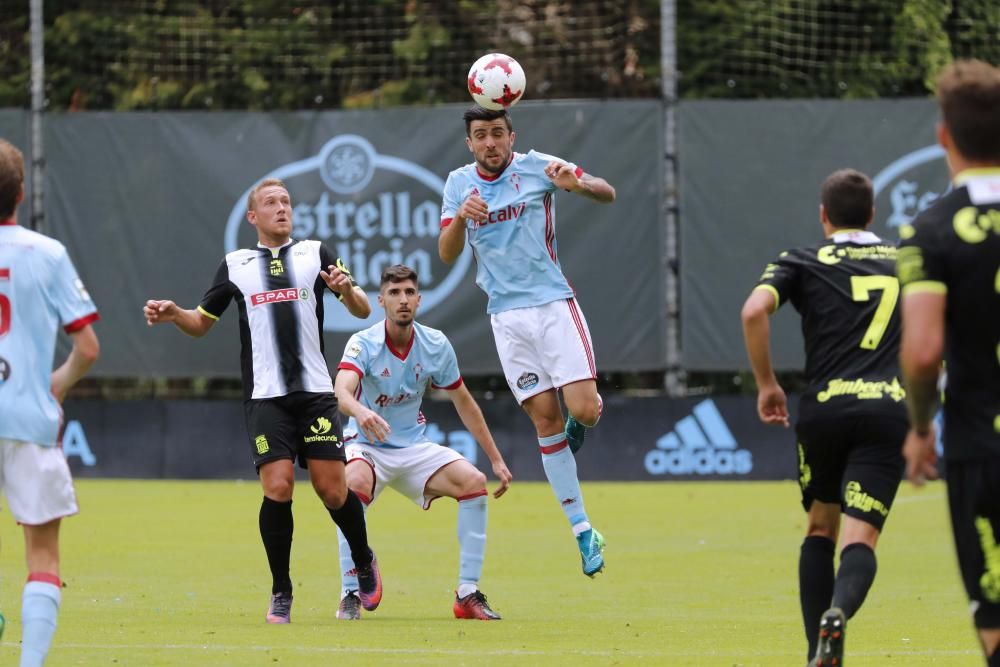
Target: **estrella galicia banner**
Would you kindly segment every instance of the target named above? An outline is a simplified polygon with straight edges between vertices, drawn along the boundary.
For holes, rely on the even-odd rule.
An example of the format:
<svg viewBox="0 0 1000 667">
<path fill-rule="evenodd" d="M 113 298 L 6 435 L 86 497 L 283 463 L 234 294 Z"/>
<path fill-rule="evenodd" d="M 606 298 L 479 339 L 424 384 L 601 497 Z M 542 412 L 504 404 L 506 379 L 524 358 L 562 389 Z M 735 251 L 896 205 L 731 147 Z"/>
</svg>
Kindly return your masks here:
<svg viewBox="0 0 1000 667">
<path fill-rule="evenodd" d="M 747 367 L 739 318 L 740 307 L 767 264 L 788 248 L 814 243 L 824 237 L 819 220 L 820 185 L 825 177 L 837 169 L 851 167 L 871 176 L 876 194 L 874 221 L 870 229 L 891 243 L 898 242 L 898 229 L 950 187 L 943 151 L 935 144 L 936 105 L 932 100 L 831 101 L 811 100 L 757 101 L 694 101 L 681 104 L 678 120 L 680 153 L 682 336 L 684 364 L 687 369 L 726 370 Z M 775 365 L 781 369 L 800 369 L 804 362 L 798 318 L 788 305 L 774 319 L 772 346 Z"/>
<path fill-rule="evenodd" d="M 615 397 L 607 396 L 603 417 L 576 456 L 580 479 L 655 481 L 686 480 L 770 480 L 794 478 L 798 469 L 793 430 L 762 425 L 756 416 L 755 397 L 704 397 L 685 399 Z M 255 478 L 241 401 L 109 401 L 70 401 L 66 407 L 67 424 L 62 446 L 77 477 L 198 478 Z M 510 396 L 479 401 L 488 425 L 516 480 L 536 481 L 545 479 L 534 430 L 529 419 Z M 429 438 L 457 450 L 492 478 L 491 466 L 457 416 L 450 401 L 427 401 L 423 405 Z"/>
<path fill-rule="evenodd" d="M 237 308 L 230 308 L 208 336 L 194 342 L 168 325 L 147 329 L 140 312 L 147 298 L 170 299 L 189 309 L 199 303 L 225 253 L 256 244 L 255 230 L 246 220 L 247 195 L 254 184 L 270 176 L 287 183 L 293 203 L 293 237 L 319 239 L 346 263 L 375 306 L 369 322 L 353 319 L 329 294 L 325 305 L 327 358 L 338 359 L 350 334 L 368 326 L 384 315 L 375 302 L 382 268 L 404 262 L 418 271 L 422 290 L 421 322 L 446 332 L 455 347 L 462 371 L 468 375 L 500 372 L 483 292 L 476 286 L 473 253 L 467 249 L 451 267 L 439 260 L 437 246 L 443 186 L 449 172 L 471 161 L 462 118 L 463 104 L 431 108 L 287 113 L 79 113 L 47 117 L 48 231 L 66 243 L 101 313 L 102 358 L 93 373 L 113 377 L 238 377 Z M 576 195 L 558 192 L 558 256 L 588 318 L 601 370 L 636 370 L 665 367 L 665 326 L 660 314 L 664 302 L 659 215 L 661 122 L 658 102 L 649 101 L 521 103 L 512 113 L 516 152 L 534 149 L 565 158 L 617 187 L 618 201 L 603 206 Z"/>
</svg>

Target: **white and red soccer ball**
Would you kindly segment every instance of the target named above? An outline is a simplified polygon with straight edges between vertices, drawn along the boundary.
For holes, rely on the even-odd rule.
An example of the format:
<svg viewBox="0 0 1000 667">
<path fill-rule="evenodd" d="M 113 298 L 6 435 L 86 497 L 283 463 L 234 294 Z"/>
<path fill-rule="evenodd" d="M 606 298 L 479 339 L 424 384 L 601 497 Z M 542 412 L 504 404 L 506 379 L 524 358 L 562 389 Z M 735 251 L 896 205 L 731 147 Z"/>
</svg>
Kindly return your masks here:
<svg viewBox="0 0 1000 667">
<path fill-rule="evenodd" d="M 491 110 L 507 109 L 517 103 L 523 95 L 526 85 L 526 78 L 523 70 L 517 61 L 509 56 L 499 53 L 490 53 L 479 58 L 470 69 L 467 81 L 468 90 L 474 100 L 478 105 Z"/>
</svg>

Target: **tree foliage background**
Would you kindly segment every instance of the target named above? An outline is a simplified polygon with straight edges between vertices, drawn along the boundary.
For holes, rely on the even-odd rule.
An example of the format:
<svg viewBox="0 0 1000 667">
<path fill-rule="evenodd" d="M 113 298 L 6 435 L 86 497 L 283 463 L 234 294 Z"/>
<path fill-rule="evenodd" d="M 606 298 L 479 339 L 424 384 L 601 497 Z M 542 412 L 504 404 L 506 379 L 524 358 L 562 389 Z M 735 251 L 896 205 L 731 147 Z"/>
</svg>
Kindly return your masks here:
<svg viewBox="0 0 1000 667">
<path fill-rule="evenodd" d="M 354 108 L 466 101 L 464 82 L 468 67 L 482 52 L 501 51 L 517 57 L 529 75 L 528 99 L 654 97 L 660 94 L 660 0 L 342 0 L 338 2 L 263 0 L 45 0 L 46 98 L 51 109 L 267 109 Z M 926 95 L 937 68 L 952 58 L 974 56 L 996 63 L 1000 57 L 1000 4 L 994 0 L 677 0 L 677 47 L 682 97 L 858 97 Z M 0 106 L 26 107 L 29 103 L 29 0 L 0 0 Z"/>
</svg>

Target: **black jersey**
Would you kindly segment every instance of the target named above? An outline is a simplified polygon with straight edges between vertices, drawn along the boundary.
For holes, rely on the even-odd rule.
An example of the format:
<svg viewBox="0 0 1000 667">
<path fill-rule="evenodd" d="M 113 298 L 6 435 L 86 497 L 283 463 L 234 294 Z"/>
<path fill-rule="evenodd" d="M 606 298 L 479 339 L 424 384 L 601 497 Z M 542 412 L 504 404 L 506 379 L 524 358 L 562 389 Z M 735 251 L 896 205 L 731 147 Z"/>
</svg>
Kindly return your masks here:
<svg viewBox="0 0 1000 667">
<path fill-rule="evenodd" d="M 898 271 L 904 293 L 931 292 L 946 295 L 945 334 L 945 358 L 947 374 L 944 403 L 944 432 L 946 457 L 957 460 L 1000 456 L 1000 173 L 999 169 L 962 172 L 956 180 L 955 188 L 918 216 L 912 226 L 902 228 Z"/>
<path fill-rule="evenodd" d="M 807 387 L 801 398 L 800 417 L 831 416 L 849 416 L 853 414 L 881 414 L 905 419 L 904 391 L 899 378 L 898 352 L 900 339 L 899 284 L 895 274 L 896 247 L 886 243 L 870 232 L 844 230 L 818 244 L 783 252 L 775 262 L 767 266 L 756 288 L 769 290 L 776 296 L 778 308 L 788 300 L 800 314 L 805 347 Z"/>
<path fill-rule="evenodd" d="M 277 397 L 300 391 L 331 393 L 333 389 L 330 373 L 323 352 L 323 297 L 328 288 L 319 273 L 331 264 L 350 275 L 345 265 L 317 240 L 299 241 L 291 240 L 280 248 L 259 247 L 233 251 L 225 256 L 213 282 L 197 309 L 214 320 L 219 318 L 231 300 L 235 300 L 239 311 L 242 374 L 245 397 L 256 399 Z"/>
</svg>

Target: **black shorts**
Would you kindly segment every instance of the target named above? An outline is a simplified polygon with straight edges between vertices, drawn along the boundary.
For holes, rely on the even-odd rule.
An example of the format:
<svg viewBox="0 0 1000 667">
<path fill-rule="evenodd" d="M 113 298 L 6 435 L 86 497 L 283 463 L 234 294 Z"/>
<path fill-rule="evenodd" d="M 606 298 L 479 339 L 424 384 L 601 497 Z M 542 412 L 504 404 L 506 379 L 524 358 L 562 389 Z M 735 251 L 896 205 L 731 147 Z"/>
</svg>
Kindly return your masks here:
<svg viewBox="0 0 1000 667">
<path fill-rule="evenodd" d="M 946 480 L 953 533 L 961 574 L 972 607 L 976 628 L 1000 629 L 1000 534 L 1000 459 L 984 460 L 948 461 L 948 474 Z"/>
<path fill-rule="evenodd" d="M 263 464 L 280 459 L 298 460 L 300 467 L 307 468 L 307 459 L 318 459 L 346 461 L 342 429 L 337 400 L 332 393 L 295 392 L 281 397 L 265 399 L 252 399 L 245 402 L 245 413 L 253 463 L 258 470 Z"/>
<path fill-rule="evenodd" d="M 899 418 L 870 415 L 835 418 L 813 418 L 797 423 L 799 475 L 803 506 L 808 512 L 813 501 L 840 504 L 843 513 L 882 529 L 902 478 L 905 464 L 902 455 L 902 445 L 907 432 L 907 423 Z"/>
</svg>

